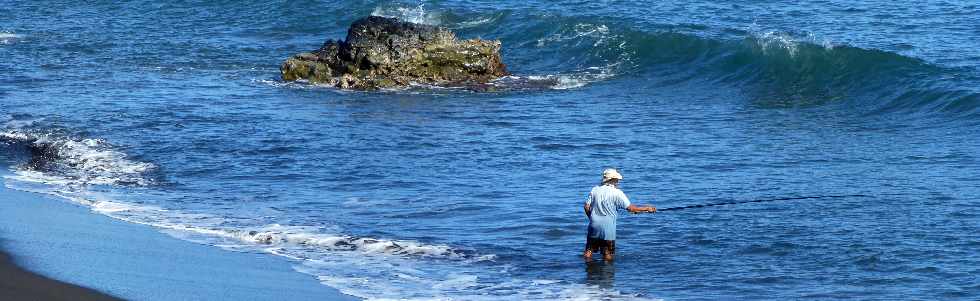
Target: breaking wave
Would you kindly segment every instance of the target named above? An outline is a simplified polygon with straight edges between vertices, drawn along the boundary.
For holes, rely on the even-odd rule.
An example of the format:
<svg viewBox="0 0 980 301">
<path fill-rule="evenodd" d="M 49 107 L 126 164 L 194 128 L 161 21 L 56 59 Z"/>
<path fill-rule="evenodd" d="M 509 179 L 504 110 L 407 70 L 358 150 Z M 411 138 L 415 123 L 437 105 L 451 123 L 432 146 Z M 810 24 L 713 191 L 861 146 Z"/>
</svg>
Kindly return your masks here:
<svg viewBox="0 0 980 301">
<path fill-rule="evenodd" d="M 30 155 L 29 161 L 17 167 L 17 172 L 24 177 L 32 177 L 35 181 L 53 184 L 77 186 L 78 185 L 125 185 L 148 186 L 158 182 L 152 175 L 156 168 L 153 164 L 134 160 L 103 139 L 77 138 L 54 132 L 25 129 L 15 129 L 0 132 L 0 142 L 9 146 L 25 148 Z"/>
<path fill-rule="evenodd" d="M 598 83 L 639 80 L 644 85 L 659 87 L 690 83 L 722 86 L 742 91 L 751 105 L 764 108 L 813 107 L 842 104 L 860 114 L 905 113 L 940 113 L 944 115 L 973 116 L 980 114 L 980 69 L 943 66 L 895 51 L 858 47 L 825 39 L 814 34 L 765 29 L 765 25 L 753 24 L 752 28 L 715 28 L 699 24 L 640 24 L 619 18 L 568 16 L 549 14 L 530 14 L 508 9 L 490 11 L 469 7 L 445 7 L 442 3 L 395 2 L 383 4 L 368 4 L 357 8 L 378 16 L 394 17 L 413 22 L 443 26 L 456 30 L 459 37 L 497 39 L 503 42 L 504 62 L 513 75 L 482 85 L 460 88 L 481 91 L 529 91 L 583 89 Z"/>
<path fill-rule="evenodd" d="M 558 18 L 522 25 L 500 38 L 524 58 L 505 54 L 505 63 L 512 67 L 515 77 L 499 81 L 507 85 L 566 89 L 583 87 L 593 83 L 614 80 L 621 77 L 646 78 L 650 85 L 670 85 L 693 82 L 722 85 L 742 90 L 754 104 L 764 107 L 781 107 L 818 106 L 843 103 L 869 114 L 898 111 L 931 112 L 973 116 L 980 113 L 980 92 L 976 87 L 980 79 L 977 70 L 939 66 L 920 59 L 882 50 L 860 48 L 823 39 L 812 34 L 797 34 L 768 30 L 746 30 L 726 29 L 727 35 L 683 32 L 670 27 L 638 30 L 628 25 Z"/>
<path fill-rule="evenodd" d="M 399 6 L 380 6 L 375 8 L 371 15 L 384 17 L 395 18 L 412 23 L 432 25 L 441 25 L 440 14 L 433 12 L 428 12 L 425 10 L 424 3 L 420 2 L 418 6 L 411 7 Z"/>
</svg>

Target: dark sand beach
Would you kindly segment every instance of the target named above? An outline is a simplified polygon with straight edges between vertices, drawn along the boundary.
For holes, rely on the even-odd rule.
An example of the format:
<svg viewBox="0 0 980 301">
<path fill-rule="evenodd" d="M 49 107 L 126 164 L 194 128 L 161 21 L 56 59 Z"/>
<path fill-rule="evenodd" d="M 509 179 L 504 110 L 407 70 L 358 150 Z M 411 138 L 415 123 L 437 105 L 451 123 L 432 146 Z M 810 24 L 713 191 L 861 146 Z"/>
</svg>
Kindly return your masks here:
<svg viewBox="0 0 980 301">
<path fill-rule="evenodd" d="M 0 250 L 0 287 L 4 300 L 120 300 L 120 299 L 86 288 L 49 279 L 22 269 L 14 264 L 8 254 L 4 253 Z"/>
</svg>

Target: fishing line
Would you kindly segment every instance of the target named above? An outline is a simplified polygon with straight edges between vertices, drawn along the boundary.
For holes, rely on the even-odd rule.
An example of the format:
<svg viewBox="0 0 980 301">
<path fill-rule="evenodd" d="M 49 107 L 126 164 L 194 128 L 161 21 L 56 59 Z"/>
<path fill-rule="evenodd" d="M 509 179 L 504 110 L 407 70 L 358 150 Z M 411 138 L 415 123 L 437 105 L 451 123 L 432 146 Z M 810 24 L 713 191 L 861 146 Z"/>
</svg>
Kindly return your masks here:
<svg viewBox="0 0 980 301">
<path fill-rule="evenodd" d="M 745 201 L 736 201 L 717 203 L 702 204 L 663 208 L 658 208 L 656 212 L 667 211 L 672 211 L 696 208 L 700 208 L 716 206 L 729 205 L 752 203 L 757 203 L 779 201 L 781 201 L 811 199 L 841 198 L 852 197 L 872 197 L 868 195 L 858 194 L 851 195 L 837 195 L 815 196 L 783 198 L 769 199 L 761 199 Z"/>
</svg>

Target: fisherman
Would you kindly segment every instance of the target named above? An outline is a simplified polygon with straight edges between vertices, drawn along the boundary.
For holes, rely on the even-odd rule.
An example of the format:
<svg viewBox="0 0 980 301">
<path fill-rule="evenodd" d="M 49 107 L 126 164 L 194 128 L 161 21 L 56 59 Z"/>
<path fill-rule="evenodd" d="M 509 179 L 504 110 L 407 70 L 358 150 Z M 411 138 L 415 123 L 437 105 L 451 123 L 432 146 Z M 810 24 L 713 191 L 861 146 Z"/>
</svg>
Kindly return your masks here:
<svg viewBox="0 0 980 301">
<path fill-rule="evenodd" d="M 617 213 L 617 209 L 624 209 L 632 213 L 649 212 L 656 212 L 656 208 L 652 206 L 637 206 L 632 204 L 627 197 L 618 187 L 619 181 L 624 179 L 616 169 L 608 168 L 603 171 L 601 184 L 592 189 L 584 205 L 584 210 L 589 222 L 586 246 L 583 256 L 585 260 L 590 261 L 594 252 L 602 251 L 604 260 L 612 262 L 615 252 L 615 248 Z"/>
</svg>

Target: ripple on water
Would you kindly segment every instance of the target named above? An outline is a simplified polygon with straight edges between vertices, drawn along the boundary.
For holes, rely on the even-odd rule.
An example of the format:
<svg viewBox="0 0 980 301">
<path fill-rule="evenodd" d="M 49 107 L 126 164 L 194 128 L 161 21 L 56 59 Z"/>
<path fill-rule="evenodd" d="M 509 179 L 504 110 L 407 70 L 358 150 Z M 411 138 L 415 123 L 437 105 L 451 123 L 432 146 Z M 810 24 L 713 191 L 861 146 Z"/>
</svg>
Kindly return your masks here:
<svg viewBox="0 0 980 301">
<path fill-rule="evenodd" d="M 768 285 L 775 285 L 792 282 L 796 280 L 796 278 L 792 276 L 786 275 L 776 275 L 774 276 L 754 277 L 752 278 L 742 279 L 741 282 L 749 284 Z"/>
<path fill-rule="evenodd" d="M 865 255 L 858 256 L 852 259 L 855 265 L 862 269 L 869 270 L 877 270 L 881 264 L 881 254 L 867 254 Z"/>
<path fill-rule="evenodd" d="M 775 242 L 770 244 L 758 243 L 754 243 L 748 246 L 742 248 L 737 251 L 737 254 L 742 255 L 760 255 L 781 256 L 785 256 L 800 248 L 800 246 L 796 244 L 788 242 Z"/>
<path fill-rule="evenodd" d="M 705 246 L 713 245 L 718 243 L 718 241 L 713 239 L 708 238 L 702 235 L 695 235 L 691 236 L 685 237 L 685 240 L 694 245 Z"/>
<path fill-rule="evenodd" d="M 556 228 L 552 228 L 544 231 L 541 235 L 545 238 L 551 240 L 555 240 L 576 234 L 572 231 L 561 229 Z"/>
<path fill-rule="evenodd" d="M 581 147 L 570 144 L 556 143 L 546 143 L 544 144 L 535 144 L 534 147 L 541 150 L 553 151 L 566 150 L 575 150 Z"/>
</svg>

